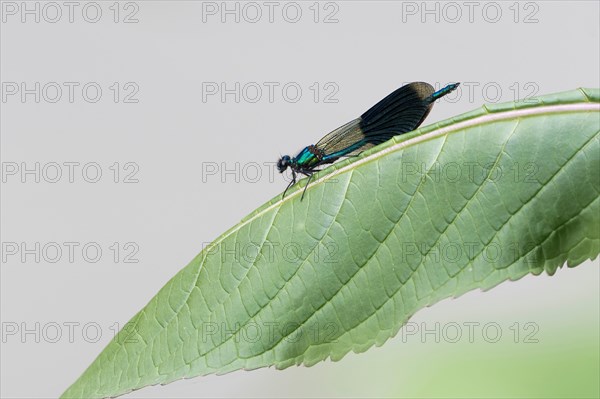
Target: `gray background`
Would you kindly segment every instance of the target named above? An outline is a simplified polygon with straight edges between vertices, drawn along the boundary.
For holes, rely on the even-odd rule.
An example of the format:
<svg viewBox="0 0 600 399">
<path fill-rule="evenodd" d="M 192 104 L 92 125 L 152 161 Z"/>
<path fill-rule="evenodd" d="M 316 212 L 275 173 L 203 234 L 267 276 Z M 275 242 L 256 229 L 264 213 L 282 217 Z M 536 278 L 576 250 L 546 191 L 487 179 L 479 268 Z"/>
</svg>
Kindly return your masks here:
<svg viewBox="0 0 600 399">
<path fill-rule="evenodd" d="M 264 5 L 262 19 L 252 24 L 255 9 L 240 7 L 240 22 L 202 13 L 204 8 L 222 3 L 147 1 L 119 5 L 118 22 L 114 22 L 113 2 L 98 2 L 103 14 L 97 23 L 86 22 L 81 11 L 87 2 L 78 3 L 72 23 L 62 5 L 63 18 L 54 24 L 45 20 L 40 2 L 40 21 L 4 12 L 1 33 L 1 81 L 29 87 L 55 82 L 64 87 L 62 99 L 53 104 L 51 86 L 37 104 L 32 97 L 7 96 L 1 103 L 1 154 L 3 166 L 40 163 L 49 174 L 54 161 L 62 166 L 62 179 L 55 183 L 11 174 L 2 185 L 2 243 L 40 244 L 78 242 L 72 263 L 66 252 L 53 264 L 50 252 L 39 259 L 4 254 L 1 275 L 1 315 L 3 328 L 40 326 L 40 333 L 2 337 L 2 397 L 56 397 L 81 374 L 112 337 L 115 323 L 124 324 L 208 242 L 239 221 L 245 215 L 283 190 L 287 183 L 281 175 L 271 176 L 274 161 L 282 154 L 294 152 L 359 114 L 406 81 L 423 80 L 438 86 L 459 80 L 474 88 L 437 103 L 426 124 L 476 108 L 485 102 L 510 101 L 534 92 L 543 94 L 583 87 L 599 87 L 599 2 L 542 1 L 516 4 L 497 2 L 502 14 L 497 23 L 489 2 L 479 2 L 470 22 L 467 8 L 459 1 L 460 17 L 443 3 L 437 3 L 439 22 L 432 13 L 422 22 L 422 3 L 345 1 L 319 5 L 318 23 L 314 22 L 313 2 L 297 2 L 303 14 L 297 23 L 286 22 L 281 12 L 286 2 L 278 3 L 271 23 Z M 265 396 L 366 396 L 419 395 L 406 370 L 426 374 L 431 354 L 452 346 L 414 340 L 407 343 L 398 338 L 358 356 L 352 354 L 339 363 L 324 362 L 311 368 L 293 367 L 283 372 L 267 369 L 194 379 L 132 393 L 130 397 Z M 486 293 L 474 292 L 421 311 L 411 321 L 430 323 L 441 321 L 496 321 L 507 331 L 512 322 L 533 322 L 540 326 L 538 350 L 557 348 L 560 336 L 575 339 L 582 330 L 598 336 L 599 270 L 597 260 L 571 270 L 560 270 L 557 278 L 529 276 Z M 228 84 L 255 82 L 263 87 L 262 99 L 251 103 L 254 92 L 242 93 L 239 103 L 230 94 L 223 103 L 217 95 L 203 99 L 203 81 Z M 98 163 L 103 176 L 96 184 L 85 181 L 80 165 L 70 183 L 63 162 Z M 103 88 L 99 102 L 87 102 L 80 88 L 91 81 Z M 85 259 L 80 250 L 88 242 L 101 247 L 102 255 L 95 264 Z M 285 99 L 280 88 L 291 81 L 303 90 L 297 103 Z M 239 174 L 202 176 L 209 167 L 235 169 L 238 162 Z M 123 183 L 126 174 L 133 170 L 128 161 L 137 165 L 137 183 Z M 137 249 L 137 263 L 123 262 L 132 242 Z M 124 102 L 123 95 L 132 91 L 128 82 L 139 88 L 134 103 Z M 79 83 L 71 103 L 64 82 Z M 278 82 L 271 103 L 264 82 Z M 110 86 L 117 81 L 122 95 L 116 104 Z M 134 10 L 138 23 L 123 23 L 123 18 Z M 102 327 L 97 343 L 94 329 L 81 330 L 85 324 Z M 71 343 L 65 323 L 77 323 Z M 335 88 L 334 102 L 326 102 L 322 96 Z M 321 96 L 316 102 L 311 87 L 317 81 Z M 324 23 L 323 18 L 333 11 L 338 22 Z M 61 326 L 62 337 L 54 343 L 55 325 Z M 119 161 L 118 184 L 110 166 Z M 119 242 L 119 260 L 109 247 Z M 494 352 L 494 345 L 482 345 L 482 351 Z M 46 8 L 48 20 L 54 18 L 54 11 Z"/>
</svg>

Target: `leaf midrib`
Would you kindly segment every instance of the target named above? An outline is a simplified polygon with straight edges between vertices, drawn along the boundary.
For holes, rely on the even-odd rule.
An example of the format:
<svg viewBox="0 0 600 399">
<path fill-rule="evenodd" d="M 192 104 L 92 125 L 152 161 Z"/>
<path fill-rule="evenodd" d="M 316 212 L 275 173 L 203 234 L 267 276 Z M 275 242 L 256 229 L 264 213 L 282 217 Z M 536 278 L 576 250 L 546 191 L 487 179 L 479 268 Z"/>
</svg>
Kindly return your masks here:
<svg viewBox="0 0 600 399">
<path fill-rule="evenodd" d="M 516 117 L 522 118 L 537 115 L 559 113 L 570 113 L 596 111 L 600 110 L 600 103 L 579 102 L 571 104 L 550 105 L 491 113 L 486 109 L 486 114 L 434 130 L 430 132 L 396 144 L 367 156 L 314 180 L 311 186 L 321 183 L 349 170 L 353 170 L 364 163 L 371 162 L 391 152 L 397 151 L 407 147 L 470 127 L 510 119 Z M 283 203 L 290 200 L 294 197 L 301 194 L 301 189 L 291 193 L 283 200 L 279 200 L 236 226 L 215 240 L 213 244 L 218 244 L 231 235 L 238 232 L 241 228 Z M 206 252 L 200 262 L 192 285 L 185 295 L 185 299 L 180 306 L 172 310 L 173 314 L 164 324 L 163 330 L 167 328 L 177 316 L 188 301 L 192 291 L 197 288 L 198 280 L 206 260 Z M 320 309 L 332 300 L 337 293 L 351 281 L 352 276 L 336 293 L 319 308 Z M 344 333 L 345 334 L 359 326 L 371 317 L 372 315 Z M 227 342 L 226 340 L 205 353 L 204 356 Z M 160 332 L 147 341 L 154 342 Z M 534 198 L 545 186 L 544 184 L 530 200 Z M 566 165 L 568 161 L 558 169 L 557 174 Z M 385 302 L 397 295 L 397 290 Z M 296 271 L 284 285 L 295 276 Z M 273 350 L 277 346 L 278 342 L 269 350 Z M 315 311 L 307 320 L 314 316 Z M 409 280 L 414 273 L 412 271 Z M 255 317 L 260 311 L 251 317 Z M 120 345 L 119 350 L 124 348 Z M 509 220 L 515 215 L 511 215 Z M 357 272 L 363 268 L 359 268 Z"/>
</svg>

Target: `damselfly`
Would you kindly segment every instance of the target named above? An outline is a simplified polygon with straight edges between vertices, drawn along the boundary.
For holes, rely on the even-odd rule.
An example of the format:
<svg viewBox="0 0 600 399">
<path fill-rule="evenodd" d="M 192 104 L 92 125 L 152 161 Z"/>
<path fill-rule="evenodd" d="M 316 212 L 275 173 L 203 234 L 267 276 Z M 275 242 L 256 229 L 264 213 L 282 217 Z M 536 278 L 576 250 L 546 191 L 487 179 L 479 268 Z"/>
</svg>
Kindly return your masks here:
<svg viewBox="0 0 600 399">
<path fill-rule="evenodd" d="M 414 130 L 422 123 L 430 111 L 435 101 L 456 89 L 460 83 L 450 84 L 437 91 L 429 84 L 424 82 L 414 82 L 398 88 L 359 117 L 343 125 L 326 135 L 316 144 L 307 146 L 294 157 L 287 155 L 282 156 L 277 163 L 278 170 L 281 174 L 289 167 L 292 173 L 292 179 L 283 193 L 283 198 L 290 187 L 296 183 L 297 175 L 302 174 L 309 177 L 301 198 L 302 199 L 312 176 L 317 171 L 317 167 L 335 162 L 340 158 L 354 156 L 369 148 L 386 141 L 394 136 L 403 134 Z"/>
</svg>

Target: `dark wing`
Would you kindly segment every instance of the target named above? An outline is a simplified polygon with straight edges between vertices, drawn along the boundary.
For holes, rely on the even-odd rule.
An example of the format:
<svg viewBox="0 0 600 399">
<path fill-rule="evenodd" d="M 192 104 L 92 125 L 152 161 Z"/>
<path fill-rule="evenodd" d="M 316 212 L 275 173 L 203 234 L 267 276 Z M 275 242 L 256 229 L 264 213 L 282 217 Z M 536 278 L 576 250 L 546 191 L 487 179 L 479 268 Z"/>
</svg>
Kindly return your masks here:
<svg viewBox="0 0 600 399">
<path fill-rule="evenodd" d="M 435 91 L 432 86 L 424 82 L 414 82 L 397 89 L 368 110 L 358 118 L 334 130 L 321 139 L 316 145 L 320 149 L 327 155 L 334 155 L 338 157 L 355 155 L 369 148 L 386 141 L 394 136 L 409 132 L 417 128 L 423 121 L 430 111 L 433 104 L 430 97 Z"/>
<path fill-rule="evenodd" d="M 424 82 L 414 82 L 400 88 L 390 94 L 363 114 L 361 116 L 362 121 L 361 127 L 366 136 L 376 139 L 381 136 L 385 136 L 388 138 L 414 130 L 422 123 L 430 111 L 433 104 L 430 100 L 431 96 L 435 91 L 433 87 L 429 84 Z"/>
</svg>

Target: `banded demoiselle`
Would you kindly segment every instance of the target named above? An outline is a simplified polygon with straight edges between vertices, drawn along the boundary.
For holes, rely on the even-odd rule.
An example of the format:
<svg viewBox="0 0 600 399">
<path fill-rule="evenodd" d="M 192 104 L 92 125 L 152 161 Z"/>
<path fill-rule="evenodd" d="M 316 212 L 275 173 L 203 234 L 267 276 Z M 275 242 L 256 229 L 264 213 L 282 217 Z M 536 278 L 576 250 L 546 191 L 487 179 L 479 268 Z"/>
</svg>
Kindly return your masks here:
<svg viewBox="0 0 600 399">
<path fill-rule="evenodd" d="M 307 187 L 313 174 L 318 171 L 317 167 L 332 163 L 343 157 L 355 156 L 367 149 L 384 142 L 395 136 L 415 130 L 424 120 L 431 110 L 434 102 L 457 88 L 459 83 L 450 84 L 437 91 L 430 84 L 423 82 L 413 82 L 399 88 L 390 94 L 357 118 L 332 131 L 315 144 L 305 147 L 294 158 L 287 155 L 282 156 L 277 163 L 278 172 L 282 173 L 289 167 L 292 172 L 292 179 L 284 191 L 282 198 L 290 187 L 295 184 L 298 173 L 309 177 L 301 198 L 302 201 Z"/>
</svg>

